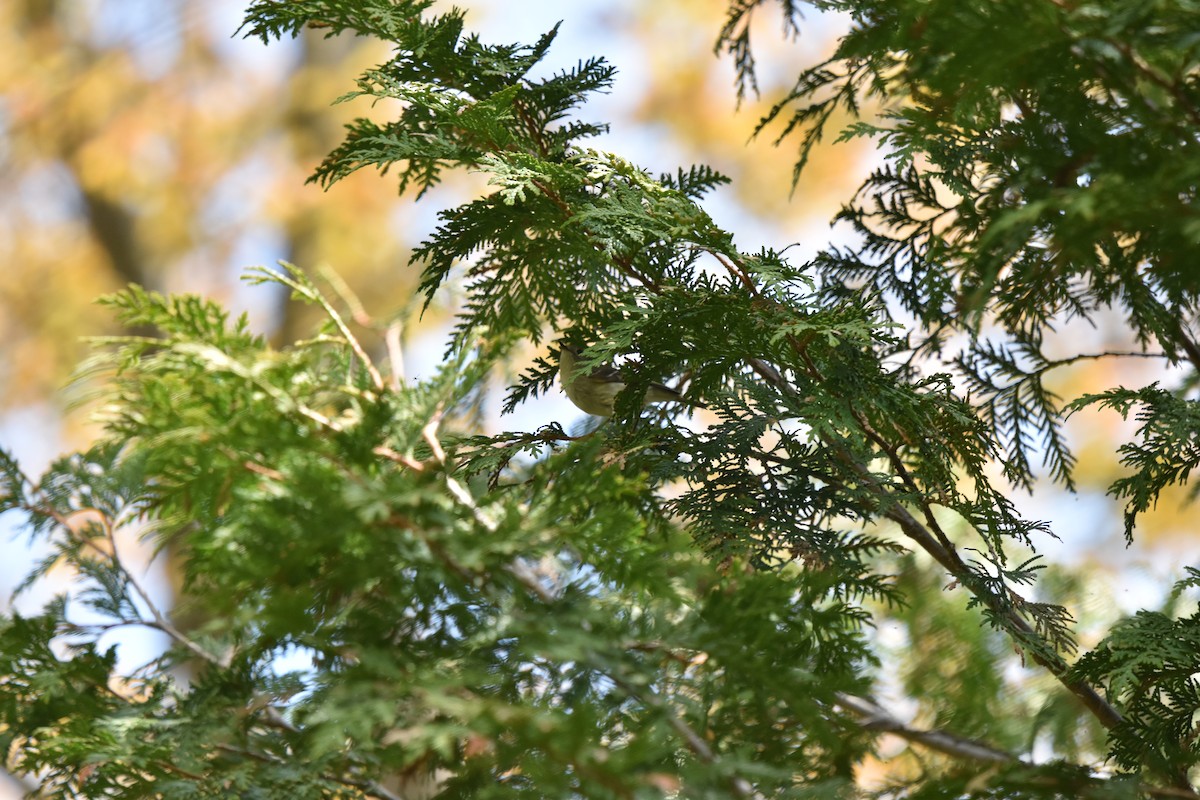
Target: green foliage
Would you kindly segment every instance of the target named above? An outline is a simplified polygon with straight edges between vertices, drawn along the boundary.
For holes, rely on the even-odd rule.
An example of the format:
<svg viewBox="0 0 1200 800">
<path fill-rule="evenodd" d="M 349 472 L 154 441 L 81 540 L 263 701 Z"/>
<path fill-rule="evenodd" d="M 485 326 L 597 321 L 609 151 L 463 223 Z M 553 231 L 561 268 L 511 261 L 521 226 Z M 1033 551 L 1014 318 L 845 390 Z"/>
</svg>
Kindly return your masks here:
<svg viewBox="0 0 1200 800">
<path fill-rule="evenodd" d="M 1200 759 L 1200 750 L 1193 732 L 1196 716 L 1200 711 L 1200 684 L 1195 677 L 1200 670 L 1200 612 L 1178 619 L 1159 612 L 1143 611 L 1117 625 L 1097 647 L 1082 657 L 1073 669 L 1082 678 L 1104 683 L 1110 696 L 1120 704 L 1125 718 L 1112 734 L 1112 758 L 1123 767 L 1133 771 L 1145 762 L 1163 771 L 1194 766 Z M 1193 586 L 1197 575 L 1196 569 L 1189 569 Z"/>
<path fill-rule="evenodd" d="M 829 251 L 817 259 L 831 297 L 889 298 L 922 325 L 916 351 L 940 351 L 949 335 L 965 331 L 972 341 L 960 358 L 1000 440 L 1007 444 L 1009 477 L 1026 486 L 1033 476 L 1028 452 L 1039 444 L 1053 477 L 1069 484 L 1073 460 L 1060 430 L 1062 409 L 1040 380 L 1051 360 L 1041 353 L 1046 334 L 1070 318 L 1091 319 L 1105 308 L 1120 308 L 1141 345 L 1160 349 L 1169 363 L 1200 362 L 1200 348 L 1185 323 L 1200 299 L 1194 259 L 1200 232 L 1193 210 L 1200 175 L 1195 132 L 1200 122 L 1200 86 L 1194 78 L 1200 58 L 1192 43 L 1199 13 L 1191 0 L 1060 3 L 1013 0 L 986 3 L 846 1 L 813 3 L 814 7 L 847 12 L 855 23 L 830 60 L 806 71 L 759 126 L 783 125 L 782 137 L 801 134 L 798 170 L 839 105 L 857 116 L 864 93 L 881 107 L 878 121 L 862 120 L 842 135 L 872 135 L 890 146 L 890 164 L 878 169 L 839 216 L 863 235 L 862 247 Z M 793 26 L 799 10 L 788 0 L 780 5 Z M 984 335 L 983 321 L 996 323 L 1005 336 Z"/>
<path fill-rule="evenodd" d="M 764 122 L 801 135 L 798 171 L 836 111 L 881 104 L 880 118 L 857 122 L 845 135 L 876 135 L 892 154 L 841 214 L 863 239 L 798 266 L 771 249 L 743 253 L 699 203 L 724 177 L 701 165 L 656 178 L 623 157 L 584 146 L 604 125 L 574 121 L 577 108 L 614 78 L 601 58 L 546 78 L 533 77 L 556 32 L 530 45 L 487 46 L 466 32 L 461 11 L 429 16 L 430 3 L 389 0 L 257 0 L 243 30 L 266 41 L 307 28 L 380 37 L 395 49 L 341 100 L 400 101 L 395 121 L 357 121 L 312 178 L 327 186 L 365 166 L 397 170 L 399 187 L 425 192 L 447 168 L 484 172 L 492 189 L 440 215 L 440 226 L 413 254 L 427 302 L 452 283 L 466 294 L 442 369 L 422 382 L 386 374 L 322 290 L 295 266 L 251 273 L 322 309 L 328 321 L 309 339 L 274 349 L 210 300 L 127 289 L 103 300 L 126 324 L 158 335 L 106 339 L 88 366 L 105 432 L 92 450 L 64 457 L 35 483 L 6 454 L 0 462 L 0 499 L 55 549 L 33 577 L 69 566 L 77 588 L 35 616 L 6 618 L 0 632 L 0 739 L 12 764 L 65 796 L 784 798 L 853 796 L 857 771 L 884 730 L 940 754 L 886 797 L 1132 797 L 1143 791 L 1186 791 L 1195 742 L 1194 620 L 1141 614 L 1076 663 L 1071 612 L 1040 593 L 1042 522 L 1022 517 L 995 475 L 1030 490 L 1039 451 L 1054 478 L 1070 485 L 1072 465 L 1048 371 L 1101 353 L 1049 359 L 1042 348 L 1055 323 L 1120 305 L 1139 339 L 1193 372 L 1200 359 L 1188 328 L 1200 288 L 1184 265 L 1197 234 L 1188 203 L 1195 194 L 1191 6 L 1164 2 L 1154 18 L 1125 3 L 816 2 L 855 19 L 831 61 L 808 70 Z M 486 436 L 470 424 L 485 378 L 522 342 L 560 334 L 585 346 L 581 363 L 621 362 L 629 377 L 610 424 L 574 438 L 557 426 Z M 1112 489 L 1129 500 L 1128 525 L 1196 463 L 1194 400 L 1152 386 L 1077 399 L 1142 411 L 1141 443 L 1121 450 L 1135 474 Z M 160 610 L 120 552 L 132 532 L 172 551 L 186 582 L 175 614 Z M 1032 764 L 1038 696 L 1011 681 L 1008 648 L 1081 705 L 1055 714 L 1054 763 Z M 650 381 L 680 373 L 712 419 L 704 427 L 638 403 Z M 172 642 L 161 659 L 124 671 L 104 636 L 131 625 L 157 629 Z M 916 696 L 929 731 L 898 721 L 866 699 L 898 660 L 900 689 Z M 721 35 L 745 89 L 754 87 L 748 21 L 758 2 L 736 2 Z M 549 390 L 557 369 L 551 356 L 528 365 L 509 389 L 507 409 Z M 884 660 L 872 624 L 881 616 L 902 625 L 915 653 Z M 1097 724 L 1112 730 L 1107 754 L 1092 746 Z M 1106 755 L 1130 775 L 1115 779 L 1098 768 Z M 797 27 L 798 5 L 782 2 L 786 21 Z"/>
<path fill-rule="evenodd" d="M 105 300 L 127 319 L 168 332 L 162 339 L 129 339 L 110 356 L 105 408 L 109 447 L 62 461 L 36 487 L 14 478 L 14 506 L 55 521 L 56 558 L 79 571 L 78 603 L 107 621 L 97 627 L 73 623 L 62 602 L 32 620 L 14 618 L 5 628 L 5 742 L 21 750 L 21 769 L 53 768 L 49 784 L 96 795 L 123 785 L 130 795 L 207 796 L 221 786 L 274 795 L 330 796 L 367 791 L 385 776 L 471 759 L 449 784 L 485 796 L 500 794 L 651 796 L 661 781 L 677 781 L 695 796 L 722 796 L 746 769 L 764 786 L 789 784 L 794 765 L 830 775 L 867 746 L 849 722 L 830 715 L 838 691 L 865 689 L 859 671 L 870 659 L 857 617 L 845 614 L 830 576 L 797 574 L 787 581 L 736 566 L 720 570 L 684 543 L 662 515 L 644 509 L 646 476 L 606 459 L 599 440 L 539 463 L 516 492 L 477 498 L 448 472 L 427 424 L 460 398 L 470 373 L 454 362 L 436 379 L 391 390 L 370 384 L 349 342 L 333 333 L 274 352 L 234 327 L 218 327 L 219 310 L 200 298 L 161 298 L 133 289 Z M 136 580 L 114 553 L 120 526 L 146 527 L 185 556 L 188 598 L 209 620 L 188 635 L 148 608 Z M 114 626 L 141 624 L 172 633 L 176 645 L 132 696 L 108 690 L 115 651 L 97 651 L 97 637 Z M 311 656 L 313 668 L 277 677 L 271 664 L 297 647 Z M 190 662 L 198 675 L 186 690 L 161 670 Z M 829 720 L 820 736 L 779 736 L 779 730 L 801 731 L 818 715 Z M 52 647 L 64 634 L 77 642 L 65 660 Z M 273 279 L 312 292 L 295 271 Z M 586 497 L 560 488 L 583 482 L 592 488 Z M 759 675 L 754 684 L 732 689 L 743 674 Z M 68 523 L 76 515 L 90 519 L 83 529 Z M 602 773 L 606 789 L 589 786 Z M 288 754 L 303 754 L 303 769 Z"/>
<path fill-rule="evenodd" d="M 1124 444 L 1119 449 L 1122 464 L 1135 470 L 1134 474 L 1117 480 L 1111 486 L 1109 493 L 1119 498 L 1128 498 L 1125 515 L 1125 532 L 1127 540 L 1132 541 L 1137 515 L 1151 509 L 1162 491 L 1169 486 L 1186 483 L 1191 471 L 1200 461 L 1200 407 L 1196 402 L 1159 388 L 1157 382 L 1139 390 L 1117 388 L 1101 394 L 1083 396 L 1072 403 L 1070 409 L 1077 410 L 1093 404 L 1116 409 L 1126 419 L 1135 404 L 1141 406 L 1136 418 L 1141 424 L 1137 432 L 1138 441 Z M 1190 493 L 1193 499 L 1197 491 L 1194 487 Z"/>
</svg>

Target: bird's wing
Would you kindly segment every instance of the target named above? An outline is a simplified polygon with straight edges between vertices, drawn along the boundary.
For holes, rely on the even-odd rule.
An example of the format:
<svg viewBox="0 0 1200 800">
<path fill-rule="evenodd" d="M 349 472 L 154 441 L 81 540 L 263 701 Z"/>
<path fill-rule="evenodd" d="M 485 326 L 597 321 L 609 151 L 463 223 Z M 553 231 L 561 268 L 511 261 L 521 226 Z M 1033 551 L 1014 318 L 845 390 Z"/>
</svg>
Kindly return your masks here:
<svg viewBox="0 0 1200 800">
<path fill-rule="evenodd" d="M 594 368 L 591 373 L 591 378 L 606 382 L 624 382 L 624 378 L 619 370 L 611 365 L 607 364 L 603 364 Z"/>
</svg>

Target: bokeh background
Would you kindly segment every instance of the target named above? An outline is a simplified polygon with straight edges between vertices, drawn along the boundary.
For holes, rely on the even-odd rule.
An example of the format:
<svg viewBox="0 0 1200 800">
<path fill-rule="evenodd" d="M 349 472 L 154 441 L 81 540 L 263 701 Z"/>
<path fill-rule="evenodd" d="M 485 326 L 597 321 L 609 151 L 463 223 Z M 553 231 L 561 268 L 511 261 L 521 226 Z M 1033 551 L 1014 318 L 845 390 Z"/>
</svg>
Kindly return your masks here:
<svg viewBox="0 0 1200 800">
<path fill-rule="evenodd" d="M 304 182 L 353 116 L 388 112 L 353 103 L 331 106 L 360 70 L 388 56 L 382 44 L 346 36 L 328 39 L 314 32 L 268 46 L 236 35 L 245 5 L 238 0 L 0 0 L 0 442 L 35 476 L 53 457 L 88 444 L 95 431 L 70 374 L 90 348 L 85 338 L 121 333 L 94 298 L 133 281 L 160 292 L 198 292 L 221 300 L 278 343 L 301 337 L 315 318 L 276 290 L 239 281 L 246 267 L 285 259 L 309 271 L 335 270 L 380 323 L 411 314 L 418 273 L 408 262 L 410 250 L 434 229 L 437 211 L 486 189 L 478 175 L 454 174 L 419 201 L 397 194 L 394 178 L 364 170 L 326 191 Z M 847 20 L 810 13 L 798 40 L 788 39 L 770 5 L 755 25 L 762 96 L 737 105 L 732 64 L 712 52 L 728 4 L 723 0 L 520 0 L 465 0 L 469 26 L 489 41 L 530 42 L 561 19 L 563 28 L 544 69 L 551 72 L 598 53 L 619 67 L 616 87 L 580 112 L 585 118 L 612 121 L 612 132 L 593 144 L 631 158 L 655 173 L 706 162 L 734 178 L 707 206 L 745 250 L 790 246 L 800 259 L 842 234 L 828 222 L 879 157 L 868 142 L 822 146 L 799 185 L 791 187 L 793 145 L 751 136 L 757 119 L 803 67 L 828 53 Z M 1112 443 L 1132 430 L 1116 416 L 1094 413 L 1074 418 L 1069 433 L 1080 458 L 1078 495 L 1043 489 L 1020 503 L 1032 515 L 1052 520 L 1062 543 L 1047 542 L 1047 554 L 1085 576 L 1072 584 L 1084 644 L 1120 612 L 1159 602 L 1178 563 L 1194 555 L 1192 514 L 1177 493 L 1144 518 L 1136 548 L 1124 547 L 1119 509 L 1104 490 L 1118 471 Z M 0 608 L 36 609 L 71 577 L 62 573 L 13 599 L 10 593 L 43 550 L 22 532 L 17 514 L 0 517 Z M 439 361 L 455 310 L 452 298 L 405 323 L 405 364 L 417 375 Z M 1153 361 L 1085 363 L 1057 377 L 1063 397 L 1116 384 L 1139 385 L 1157 378 Z M 510 418 L 488 417 L 491 428 L 528 429 L 553 419 L 567 424 L 580 416 L 571 406 L 551 396 L 533 400 Z M 166 607 L 173 591 L 169 563 L 135 538 L 125 543 L 127 558 L 143 563 L 147 582 Z M 1127 335 L 1116 316 L 1107 327 L 1068 332 L 1073 345 L 1124 346 Z M 145 662 L 161 644 L 150 634 L 127 634 L 121 658 Z M 21 783 L 0 779 L 0 797 L 19 796 Z"/>
</svg>

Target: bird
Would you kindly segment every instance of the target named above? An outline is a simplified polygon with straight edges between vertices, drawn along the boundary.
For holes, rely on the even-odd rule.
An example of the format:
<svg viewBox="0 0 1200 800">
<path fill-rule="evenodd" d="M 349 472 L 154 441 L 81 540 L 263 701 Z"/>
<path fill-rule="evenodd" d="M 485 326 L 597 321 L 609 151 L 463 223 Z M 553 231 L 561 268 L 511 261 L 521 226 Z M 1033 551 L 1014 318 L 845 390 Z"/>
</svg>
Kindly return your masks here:
<svg viewBox="0 0 1200 800">
<path fill-rule="evenodd" d="M 559 341 L 559 379 L 564 391 L 573 404 L 586 413 L 607 418 L 612 415 L 616 396 L 626 387 L 626 382 L 620 371 L 610 365 L 600 365 L 586 372 L 579 363 L 580 349 L 564 341 Z M 647 388 L 642 405 L 666 402 L 682 402 L 698 405 L 687 400 L 677 391 L 661 383 L 653 382 Z"/>
</svg>

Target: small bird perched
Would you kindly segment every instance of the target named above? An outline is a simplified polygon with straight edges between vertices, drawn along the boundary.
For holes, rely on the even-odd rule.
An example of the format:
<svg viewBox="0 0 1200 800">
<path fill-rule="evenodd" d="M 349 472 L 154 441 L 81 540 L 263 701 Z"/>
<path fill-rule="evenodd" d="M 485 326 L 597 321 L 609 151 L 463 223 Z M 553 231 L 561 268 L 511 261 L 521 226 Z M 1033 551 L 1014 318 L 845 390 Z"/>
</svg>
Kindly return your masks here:
<svg viewBox="0 0 1200 800">
<path fill-rule="evenodd" d="M 578 362 L 580 354 L 579 349 L 565 342 L 559 342 L 559 380 L 568 398 L 581 410 L 589 414 L 605 417 L 612 416 L 616 396 L 625 388 L 626 384 L 619 370 L 609 365 L 600 365 L 588 372 L 583 371 Z M 687 402 L 680 393 L 660 383 L 650 383 L 642 404 L 665 402 Z"/>
</svg>

